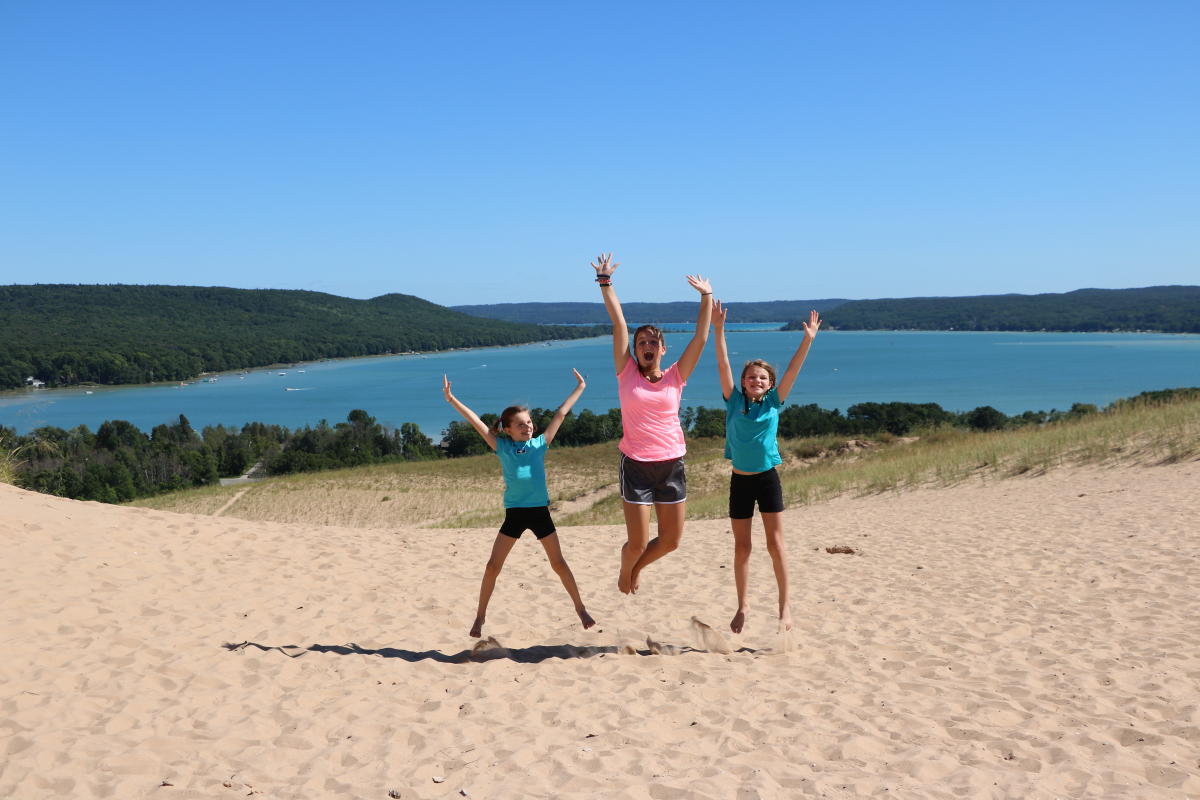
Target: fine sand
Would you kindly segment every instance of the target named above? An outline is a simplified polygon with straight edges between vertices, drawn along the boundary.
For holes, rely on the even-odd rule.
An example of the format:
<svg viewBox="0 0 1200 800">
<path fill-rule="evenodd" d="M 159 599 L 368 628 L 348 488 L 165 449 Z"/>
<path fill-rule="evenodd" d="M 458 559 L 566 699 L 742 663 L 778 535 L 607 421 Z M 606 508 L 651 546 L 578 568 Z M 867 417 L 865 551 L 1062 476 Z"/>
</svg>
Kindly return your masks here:
<svg viewBox="0 0 1200 800">
<path fill-rule="evenodd" d="M 752 613 L 742 636 L 727 631 L 734 604 L 730 533 L 724 520 L 689 523 L 681 549 L 644 571 L 640 595 L 626 599 L 614 589 L 622 527 L 563 528 L 563 547 L 597 626 L 586 633 L 531 535 L 519 542 L 499 580 L 481 645 L 467 635 L 492 530 L 351 529 L 247 522 L 69 501 L 0 486 L 4 587 L 0 607 L 0 797 L 227 798 L 513 798 L 540 797 L 703 798 L 881 797 L 908 798 L 1200 798 L 1200 513 L 1200 462 L 1155 467 L 1063 470 L 1037 477 L 832 501 L 786 512 L 796 628 L 786 637 L 773 624 L 774 584 L 758 521 L 751 573 Z"/>
</svg>

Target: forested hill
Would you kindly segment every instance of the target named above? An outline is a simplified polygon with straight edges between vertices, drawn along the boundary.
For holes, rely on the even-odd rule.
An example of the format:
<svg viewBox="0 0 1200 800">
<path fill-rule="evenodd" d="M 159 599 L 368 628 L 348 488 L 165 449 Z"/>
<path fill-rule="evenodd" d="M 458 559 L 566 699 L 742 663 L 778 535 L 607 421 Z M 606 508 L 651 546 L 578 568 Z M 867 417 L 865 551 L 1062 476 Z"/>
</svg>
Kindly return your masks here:
<svg viewBox="0 0 1200 800">
<path fill-rule="evenodd" d="M 477 316 L 517 322 L 538 322 L 555 324 L 574 323 L 608 324 L 609 320 L 603 303 L 559 302 L 532 302 L 482 305 L 467 305 L 451 306 L 453 310 Z M 823 313 L 848 301 L 842 299 L 748 302 L 730 302 L 732 322 L 781 322 L 806 316 L 813 308 Z M 661 303 L 621 302 L 626 320 L 631 323 L 695 322 L 698 306 L 697 301 Z"/>
<path fill-rule="evenodd" d="M 844 330 L 1070 331 L 1088 332 L 1107 331 L 1146 331 L 1180 333 L 1200 333 L 1200 286 L 1159 286 L 1118 290 L 1084 289 L 1058 294 L 1020 295 L 1015 294 L 960 297 L 929 297 L 849 301 L 822 315 L 827 326 Z M 787 329 L 799 329 L 800 319 L 796 318 Z"/>
<path fill-rule="evenodd" d="M 349 299 L 316 292 L 292 290 L 249 290 L 212 287 L 107 285 L 0 285 L 0 388 L 22 387 L 30 376 L 55 386 L 87 382 L 114 384 L 186 379 L 206 371 L 219 371 L 325 358 L 512 344 L 557 338 L 578 338 L 602 332 L 587 328 L 519 324 L 469 316 L 412 296 L 393 293 L 368 300 Z"/>
</svg>

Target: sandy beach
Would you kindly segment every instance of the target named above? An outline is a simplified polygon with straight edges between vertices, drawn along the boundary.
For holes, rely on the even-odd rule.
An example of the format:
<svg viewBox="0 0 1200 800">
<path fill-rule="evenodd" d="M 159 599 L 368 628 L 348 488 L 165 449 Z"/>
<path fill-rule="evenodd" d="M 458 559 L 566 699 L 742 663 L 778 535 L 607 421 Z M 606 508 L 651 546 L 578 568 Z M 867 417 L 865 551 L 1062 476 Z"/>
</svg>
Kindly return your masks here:
<svg viewBox="0 0 1200 800">
<path fill-rule="evenodd" d="M 1169 466 L 1066 469 L 1039 476 L 831 501 L 786 512 L 796 628 L 785 636 L 773 624 L 774 586 L 758 520 L 751 574 L 752 615 L 742 636 L 727 631 L 735 603 L 727 521 L 689 522 L 681 549 L 646 570 L 639 595 L 627 599 L 614 588 L 622 526 L 562 528 L 562 545 L 598 627 L 585 633 L 532 535 L 519 542 L 500 578 L 480 647 L 467 633 L 492 530 L 358 529 L 248 522 L 70 501 L 0 486 L 5 587 L 0 604 L 0 797 L 227 798 L 439 798 L 608 797 L 636 798 L 1200 798 L 1200 538 L 1196 535 L 1200 461 Z"/>
</svg>

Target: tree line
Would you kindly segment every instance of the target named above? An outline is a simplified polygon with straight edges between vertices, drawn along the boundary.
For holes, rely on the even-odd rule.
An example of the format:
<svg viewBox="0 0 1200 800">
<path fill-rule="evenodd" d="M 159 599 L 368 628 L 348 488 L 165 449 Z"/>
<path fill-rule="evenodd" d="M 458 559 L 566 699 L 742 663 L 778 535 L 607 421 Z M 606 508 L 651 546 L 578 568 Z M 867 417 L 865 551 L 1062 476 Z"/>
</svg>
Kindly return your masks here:
<svg viewBox="0 0 1200 800">
<path fill-rule="evenodd" d="M 822 313 L 827 327 L 845 330 L 1036 331 L 1092 332 L 1138 331 L 1176 333 L 1200 333 L 1200 286 L 1161 286 L 1120 290 L 1084 289 L 1060 294 L 935 297 L 850 301 Z M 799 330 L 802 321 L 797 319 L 786 326 L 786 330 Z"/>
<path fill-rule="evenodd" d="M 353 410 L 344 422 L 293 429 L 254 421 L 241 427 L 209 426 L 197 432 L 182 414 L 175 423 L 155 426 L 148 435 L 127 421 L 105 421 L 94 434 L 84 425 L 68 430 L 47 426 L 19 436 L 13 429 L 0 426 L 0 457 L 11 468 L 19 487 L 70 498 L 116 503 L 165 492 L 215 484 L 222 477 L 240 476 L 257 464 L 265 474 L 279 475 L 382 463 L 450 458 L 487 453 L 488 448 L 478 433 L 465 422 L 453 421 L 436 444 L 411 422 L 394 429 L 383 426 L 364 410 Z M 988 405 L 964 412 L 947 411 L 936 403 L 868 402 L 849 406 L 845 412 L 813 405 L 787 406 L 780 411 L 779 434 L 786 439 L 829 435 L 868 437 L 886 434 L 897 436 L 947 426 L 986 431 L 1050 423 L 1102 412 L 1095 404 L 1076 403 L 1068 410 L 1030 411 L 1010 416 Z M 621 413 L 615 408 L 601 414 L 586 410 L 567 415 L 557 435 L 555 445 L 571 447 L 615 441 L 621 437 Z M 689 438 L 724 437 L 726 410 L 690 406 L 681 412 L 681 422 Z M 1200 387 L 1153 391 L 1113 402 L 1108 410 L 1133 403 L 1162 403 L 1184 398 L 1200 400 Z M 539 429 L 545 429 L 556 410 L 536 408 L 530 414 Z M 498 419 L 493 413 L 480 416 L 489 426 Z"/>
<path fill-rule="evenodd" d="M 83 383 L 120 384 L 186 380 L 199 374 L 322 359 L 515 344 L 552 339 L 581 338 L 603 332 L 592 327 L 535 325 L 476 318 L 409 295 L 391 294 L 363 301 L 315 292 L 291 290 L 248 290 L 212 287 L 102 285 L 0 285 L 0 389 L 21 387 L 32 377 L 51 387 Z"/>
<path fill-rule="evenodd" d="M 569 302 L 531 302 L 523 303 L 483 304 L 450 306 L 451 309 L 476 316 L 509 321 L 572 324 L 590 323 L 608 325 L 609 319 L 603 303 Z M 823 313 L 848 301 L 841 299 L 818 299 L 736 302 L 729 303 L 737 322 L 781 322 L 798 318 L 813 309 Z M 624 317 L 632 323 L 695 323 L 698 307 L 695 301 L 680 302 L 623 302 Z"/>
</svg>

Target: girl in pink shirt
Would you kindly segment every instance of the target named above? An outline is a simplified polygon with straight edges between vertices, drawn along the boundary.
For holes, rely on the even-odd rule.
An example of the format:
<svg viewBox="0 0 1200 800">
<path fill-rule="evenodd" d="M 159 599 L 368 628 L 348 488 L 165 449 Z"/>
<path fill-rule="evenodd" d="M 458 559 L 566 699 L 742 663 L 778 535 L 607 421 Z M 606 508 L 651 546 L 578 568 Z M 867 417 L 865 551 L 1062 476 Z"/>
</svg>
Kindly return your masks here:
<svg viewBox="0 0 1200 800">
<path fill-rule="evenodd" d="M 686 481 L 683 459 L 686 448 L 679 417 L 681 392 L 698 361 L 707 340 L 712 308 L 712 288 L 708 281 L 699 276 L 687 275 L 688 283 L 700 293 L 700 304 L 695 333 L 678 361 L 663 371 L 661 363 L 667 347 L 661 330 L 648 324 L 636 329 L 631 356 L 628 329 L 611 278 L 619 263 L 613 263 L 611 253 L 602 255 L 592 263 L 612 325 L 614 364 L 618 379 L 622 419 L 620 482 L 628 540 L 622 547 L 618 589 L 625 594 L 637 592 L 640 572 L 645 566 L 677 548 L 683 532 L 686 503 Z M 653 505 L 657 519 L 657 537 L 649 539 L 650 510 Z"/>
</svg>

